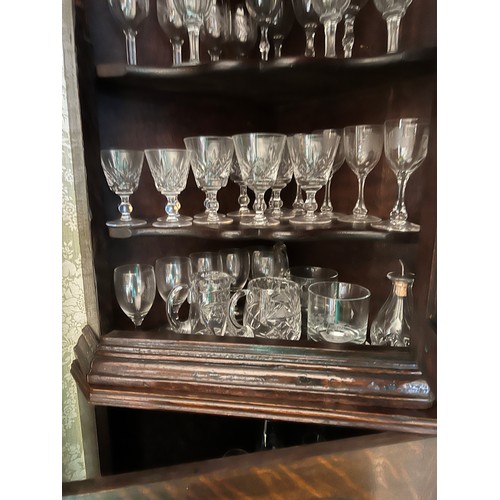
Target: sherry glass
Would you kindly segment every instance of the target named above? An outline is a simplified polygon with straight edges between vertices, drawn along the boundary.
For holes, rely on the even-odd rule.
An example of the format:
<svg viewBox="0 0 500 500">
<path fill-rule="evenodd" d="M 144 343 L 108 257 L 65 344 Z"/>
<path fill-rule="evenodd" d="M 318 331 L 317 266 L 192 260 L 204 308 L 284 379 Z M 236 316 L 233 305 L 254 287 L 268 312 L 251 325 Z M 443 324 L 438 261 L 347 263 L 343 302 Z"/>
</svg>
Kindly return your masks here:
<svg viewBox="0 0 500 500">
<path fill-rule="evenodd" d="M 423 162 L 427 156 L 430 128 L 428 122 L 417 118 L 387 120 L 384 125 L 384 143 L 385 155 L 389 162 L 390 167 L 396 177 L 398 189 L 398 194 L 396 203 L 390 214 L 389 220 L 378 222 L 371 226 L 379 229 L 404 232 L 419 232 L 420 225 L 409 222 L 404 200 L 406 187 L 409 177 Z"/>
<path fill-rule="evenodd" d="M 247 8 L 251 16 L 254 17 L 260 29 L 260 39 L 259 48 L 262 61 L 268 61 L 270 46 L 268 36 L 269 27 L 280 6 L 281 0 L 245 0 Z"/>
<path fill-rule="evenodd" d="M 156 227 L 186 227 L 192 225 L 192 218 L 187 216 L 180 215 L 177 208 L 178 202 L 178 195 L 186 188 L 190 165 L 187 151 L 179 149 L 148 149 L 144 152 L 157 190 L 168 199 L 165 207 L 166 217 L 161 217 L 152 224 Z"/>
<path fill-rule="evenodd" d="M 146 19 L 149 13 L 149 0 L 108 0 L 108 5 L 114 18 L 120 24 L 126 39 L 126 57 L 128 65 L 137 65 L 136 43 L 137 29 L 140 24 Z"/>
<path fill-rule="evenodd" d="M 273 18 L 273 19 L 269 28 L 269 34 L 273 41 L 274 53 L 274 57 L 278 58 L 282 57 L 282 47 L 285 37 L 288 36 L 293 26 L 295 18 L 292 6 L 291 5 L 291 0 L 281 0 L 278 10 Z"/>
<path fill-rule="evenodd" d="M 290 219 L 295 215 L 294 211 L 290 209 L 283 209 L 283 202 L 281 199 L 281 192 L 288 184 L 290 182 L 293 175 L 293 167 L 287 147 L 285 146 L 283 150 L 282 159 L 278 171 L 276 181 L 272 187 L 272 194 L 269 203 L 269 207 L 266 211 L 266 213 L 273 218 L 280 219 Z"/>
<path fill-rule="evenodd" d="M 344 163 L 345 159 L 343 135 L 343 129 L 337 129 L 337 133 L 340 135 L 339 145 L 333 162 L 331 174 L 325 187 L 325 194 L 323 203 L 320 210 L 321 213 L 328 215 L 333 219 L 336 219 L 341 214 L 337 212 L 334 212 L 332 203 L 331 202 L 331 184 L 333 176 L 341 167 Z"/>
<path fill-rule="evenodd" d="M 229 178 L 236 184 L 239 186 L 240 194 L 238 198 L 239 208 L 237 211 L 229 212 L 227 215 L 230 217 L 241 217 L 250 216 L 254 214 L 248 207 L 250 200 L 248 196 L 247 190 L 247 186 L 245 184 L 241 175 L 241 171 L 236 157 L 234 155 Z"/>
<path fill-rule="evenodd" d="M 200 30 L 203 24 L 204 17 L 206 16 L 211 5 L 211 0 L 173 0 L 176 8 L 181 15 L 184 23 L 187 28 L 189 41 L 190 53 L 189 64 L 199 64 L 200 60 L 199 52 L 200 42 Z"/>
<path fill-rule="evenodd" d="M 320 21 L 324 25 L 325 43 L 325 57 L 336 58 L 336 52 L 335 41 L 337 25 L 342 19 L 345 11 L 349 4 L 350 0 L 312 0 L 314 10 L 315 10 L 319 17 Z"/>
<path fill-rule="evenodd" d="M 168 37 L 172 47 L 173 57 L 172 66 L 178 66 L 182 64 L 182 47 L 184 43 L 187 32 L 185 25 L 183 23 L 182 17 L 175 7 L 174 0 L 157 0 L 157 16 L 159 24 L 163 31 Z"/>
<path fill-rule="evenodd" d="M 379 161 L 383 150 L 383 125 L 358 125 L 344 128 L 344 145 L 347 164 L 356 176 L 358 180 L 358 199 L 351 215 L 340 215 L 336 218 L 341 222 L 360 223 L 380 222 L 380 218 L 369 214 L 364 202 L 364 189 L 366 178 Z"/>
<path fill-rule="evenodd" d="M 316 31 L 319 24 L 320 23 L 318 15 L 315 11 L 312 4 L 312 0 L 292 0 L 292 4 L 296 19 L 303 28 L 305 33 L 306 41 L 305 51 L 304 55 L 307 57 L 315 57 L 315 49 L 314 44 Z"/>
<path fill-rule="evenodd" d="M 108 149 L 110 150 L 102 150 L 100 154 L 102 167 L 110 190 L 119 196 L 121 201 L 118 208 L 122 218 L 106 222 L 107 227 L 135 227 L 144 225 L 148 222 L 144 220 L 132 218 L 131 215 L 133 208 L 129 200 L 130 196 L 135 192 L 138 186 L 144 158 L 144 152 L 139 150 Z"/>
<path fill-rule="evenodd" d="M 275 184 L 277 175 L 286 141 L 286 136 L 282 134 L 262 133 L 246 133 L 233 136 L 234 145 L 243 180 L 248 187 L 255 193 L 254 217 L 242 217 L 239 224 L 257 227 L 265 227 L 279 224 L 279 220 L 267 218 L 264 212 L 266 208 L 264 197 L 265 192 Z"/>
<path fill-rule="evenodd" d="M 219 205 L 217 198 L 218 191 L 227 183 L 234 153 L 234 146 L 231 137 L 215 136 L 200 136 L 198 137 L 189 137 L 184 139 L 185 146 L 189 152 L 191 164 L 196 182 L 199 188 L 206 193 L 206 203 L 207 213 L 194 219 L 194 224 L 230 224 L 234 220 L 223 214 L 218 213 Z"/>
<path fill-rule="evenodd" d="M 222 51 L 228 37 L 228 17 L 227 13 L 228 7 L 226 0 L 211 0 L 210 5 L 201 30 L 201 38 L 203 42 L 207 47 L 211 62 L 219 61 Z"/>
<path fill-rule="evenodd" d="M 116 297 L 119 305 L 122 310 L 132 321 L 136 328 L 140 326 L 151 308 L 155 297 L 156 289 L 156 283 L 154 270 L 153 266 L 145 264 L 132 264 L 120 266 L 114 269 L 114 288 Z"/>
<path fill-rule="evenodd" d="M 412 0 L 374 0 L 375 8 L 381 13 L 383 18 L 386 22 L 387 28 L 387 54 L 398 52 L 399 44 L 399 33 L 401 20 L 405 14 L 407 9 L 412 2 Z"/>
<path fill-rule="evenodd" d="M 256 43 L 258 35 L 258 28 L 254 19 L 250 14 L 243 0 L 236 3 L 231 2 L 226 12 L 228 17 L 227 24 L 228 33 L 227 46 L 227 51 L 232 55 L 240 59 L 246 57 L 254 47 Z"/>
<path fill-rule="evenodd" d="M 344 35 L 342 39 L 342 43 L 344 52 L 344 58 L 352 58 L 352 51 L 354 44 L 355 37 L 354 34 L 354 24 L 356 16 L 359 12 L 366 4 L 368 0 L 351 0 L 349 5 L 346 10 L 344 16 Z"/>
</svg>

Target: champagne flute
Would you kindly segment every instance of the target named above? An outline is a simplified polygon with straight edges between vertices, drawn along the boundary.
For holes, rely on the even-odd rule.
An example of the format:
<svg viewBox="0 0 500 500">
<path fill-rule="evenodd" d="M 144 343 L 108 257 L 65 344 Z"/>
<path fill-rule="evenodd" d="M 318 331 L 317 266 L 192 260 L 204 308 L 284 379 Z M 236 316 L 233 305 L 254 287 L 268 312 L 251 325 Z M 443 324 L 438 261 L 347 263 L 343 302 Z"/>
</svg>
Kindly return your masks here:
<svg viewBox="0 0 500 500">
<path fill-rule="evenodd" d="M 350 0 L 312 0 L 314 10 L 315 10 L 319 17 L 320 21 L 324 25 L 325 43 L 325 57 L 336 57 L 335 41 L 337 25 L 342 19 L 345 11 L 349 4 Z"/>
<path fill-rule="evenodd" d="M 270 46 L 268 36 L 269 27 L 280 6 L 281 0 L 245 0 L 247 8 L 251 16 L 255 18 L 261 32 L 261 35 L 259 47 L 262 61 L 268 61 Z"/>
<path fill-rule="evenodd" d="M 312 5 L 312 0 L 292 0 L 292 4 L 296 19 L 303 28 L 305 32 L 306 42 L 305 53 L 303 54 L 307 57 L 315 57 L 315 50 L 314 43 L 316 31 L 319 24 L 319 18 Z"/>
<path fill-rule="evenodd" d="M 366 4 L 368 0 L 351 0 L 349 5 L 345 12 L 344 17 L 344 35 L 342 41 L 344 52 L 344 58 L 352 58 L 352 51 L 354 44 L 355 37 L 354 34 L 354 24 L 356 16 L 359 12 Z"/>
<path fill-rule="evenodd" d="M 160 27 L 169 38 L 172 47 L 173 55 L 172 66 L 178 66 L 182 64 L 182 48 L 187 32 L 186 28 L 183 23 L 182 17 L 177 10 L 174 3 L 174 0 L 157 0 L 157 16 Z"/>
<path fill-rule="evenodd" d="M 398 52 L 399 46 L 399 33 L 401 20 L 405 14 L 407 9 L 413 1 L 411 0 L 374 0 L 375 8 L 381 13 L 383 18 L 386 22 L 387 28 L 387 54 Z"/>
</svg>

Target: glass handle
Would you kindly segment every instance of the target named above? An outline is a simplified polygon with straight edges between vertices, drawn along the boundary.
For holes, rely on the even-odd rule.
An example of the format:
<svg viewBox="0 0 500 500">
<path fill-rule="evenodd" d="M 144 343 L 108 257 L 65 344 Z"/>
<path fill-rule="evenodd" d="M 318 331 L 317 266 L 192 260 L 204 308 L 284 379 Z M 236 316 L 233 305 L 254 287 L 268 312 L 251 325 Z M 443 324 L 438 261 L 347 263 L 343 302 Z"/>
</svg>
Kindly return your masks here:
<svg viewBox="0 0 500 500">
<path fill-rule="evenodd" d="M 229 302 L 228 307 L 228 316 L 230 321 L 232 325 L 237 331 L 242 331 L 245 327 L 237 321 L 236 316 L 237 303 L 240 299 L 248 294 L 248 289 L 242 289 L 244 290 L 239 290 L 234 293 Z"/>
<path fill-rule="evenodd" d="M 169 293 L 167 297 L 166 306 L 167 318 L 170 324 L 172 325 L 175 332 L 190 333 L 190 324 L 189 319 L 185 321 L 178 320 L 176 309 L 178 310 L 178 306 L 174 302 L 177 295 L 183 290 L 189 292 L 189 288 L 187 284 L 182 284 L 174 287 Z"/>
</svg>

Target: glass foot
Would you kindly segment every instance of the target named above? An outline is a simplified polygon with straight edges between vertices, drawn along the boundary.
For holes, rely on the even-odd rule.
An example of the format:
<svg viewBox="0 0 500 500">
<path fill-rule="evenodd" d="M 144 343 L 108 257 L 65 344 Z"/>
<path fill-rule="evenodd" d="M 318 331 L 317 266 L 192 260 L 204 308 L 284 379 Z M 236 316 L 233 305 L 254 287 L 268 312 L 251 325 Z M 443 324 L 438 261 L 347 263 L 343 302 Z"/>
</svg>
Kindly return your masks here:
<svg viewBox="0 0 500 500">
<path fill-rule="evenodd" d="M 276 213 L 269 209 L 265 211 L 266 216 L 270 216 L 270 217 L 283 220 L 287 220 L 290 219 L 296 215 L 294 210 L 285 208 L 284 209 L 282 208 L 279 213 Z"/>
<path fill-rule="evenodd" d="M 179 214 L 177 216 L 177 220 L 179 221 L 188 222 L 192 222 L 193 218 L 192 217 Z M 164 217 L 158 217 L 157 220 L 159 222 L 164 222 L 168 220 L 167 216 L 162 216 Z"/>
<path fill-rule="evenodd" d="M 165 219 L 156 221 L 152 224 L 154 227 L 163 228 L 186 227 L 191 226 L 193 222 L 191 217 L 182 216 L 175 220 L 170 220 Z"/>
<path fill-rule="evenodd" d="M 194 220 L 195 219 L 205 218 L 207 216 L 208 212 L 204 211 L 205 212 L 198 213 L 193 216 Z"/>
<path fill-rule="evenodd" d="M 107 227 L 136 227 L 143 226 L 147 224 L 147 221 L 139 219 L 132 219 L 129 221 L 124 221 L 120 219 L 115 220 L 106 222 Z"/>
<path fill-rule="evenodd" d="M 279 225 L 279 220 L 272 218 L 268 217 L 267 216 L 265 221 L 259 221 L 257 220 L 253 217 L 243 217 L 240 221 L 240 225 L 247 226 L 249 226 L 257 228 L 263 228 L 271 226 Z"/>
<path fill-rule="evenodd" d="M 239 210 L 227 213 L 227 216 L 232 217 L 238 218 L 243 217 L 253 217 L 255 214 L 256 213 L 248 209 L 247 210 L 249 211 L 241 211 Z"/>
<path fill-rule="evenodd" d="M 353 214 L 348 215 L 344 215 L 340 214 L 336 219 L 340 222 L 345 222 L 359 224 L 373 223 L 381 221 L 381 218 L 372 215 L 368 215 L 368 214 L 363 217 L 353 215 Z"/>
<path fill-rule="evenodd" d="M 420 225 L 413 223 L 407 221 L 406 223 L 402 224 L 395 224 L 390 221 L 391 220 L 387 220 L 371 224 L 372 228 L 379 229 L 388 231 L 403 232 L 420 232 Z"/>
<path fill-rule="evenodd" d="M 194 224 L 218 225 L 221 224 L 229 224 L 233 223 L 233 219 L 228 217 L 223 214 L 215 214 L 214 218 L 207 215 L 196 218 L 196 215 L 193 221 Z"/>
<path fill-rule="evenodd" d="M 332 222 L 332 218 L 330 216 L 319 213 L 315 213 L 313 217 L 305 215 L 298 215 L 290 219 L 289 222 L 293 224 L 314 225 L 324 224 L 328 224 Z"/>
</svg>

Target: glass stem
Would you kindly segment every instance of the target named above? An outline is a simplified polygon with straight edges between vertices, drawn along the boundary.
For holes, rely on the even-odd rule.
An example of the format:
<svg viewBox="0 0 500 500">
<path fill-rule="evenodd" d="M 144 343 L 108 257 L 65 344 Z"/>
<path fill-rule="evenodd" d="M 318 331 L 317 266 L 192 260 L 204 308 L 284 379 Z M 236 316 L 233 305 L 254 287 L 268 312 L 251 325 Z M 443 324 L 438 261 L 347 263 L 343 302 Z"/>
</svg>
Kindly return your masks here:
<svg viewBox="0 0 500 500">
<path fill-rule="evenodd" d="M 215 62 L 220 60 L 220 56 L 222 51 L 219 49 L 212 49 L 208 51 L 210 56 L 211 62 Z"/>
<path fill-rule="evenodd" d="M 329 57 L 333 58 L 336 57 L 335 43 L 336 31 L 337 25 L 339 21 L 338 16 L 324 21 L 325 46 L 325 57 Z"/>
<path fill-rule="evenodd" d="M 353 215 L 357 217 L 363 218 L 368 212 L 365 205 L 364 200 L 364 188 L 367 175 L 363 175 L 358 178 L 358 199 L 355 206 L 353 210 Z"/>
<path fill-rule="evenodd" d="M 276 217 L 280 217 L 282 215 L 282 211 L 281 209 L 283 205 L 280 194 L 281 192 L 281 188 L 273 188 L 272 193 L 272 197 L 270 201 L 270 205 L 272 209 L 272 216 Z"/>
<path fill-rule="evenodd" d="M 268 38 L 268 25 L 266 24 L 262 24 L 260 28 L 261 30 L 261 37 L 259 45 L 259 49 L 261 56 L 261 60 L 266 61 L 268 61 L 270 46 Z"/>
<path fill-rule="evenodd" d="M 314 46 L 316 30 L 317 28 L 317 24 L 308 24 L 304 26 L 305 31 L 306 41 L 305 54 L 303 54 L 307 57 L 315 57 L 315 46 Z"/>
<path fill-rule="evenodd" d="M 165 211 L 167 215 L 167 221 L 170 222 L 178 221 L 179 217 L 176 208 L 176 204 L 177 200 L 175 195 L 169 195 L 171 194 L 167 195 L 167 203 L 165 207 Z"/>
<path fill-rule="evenodd" d="M 173 66 L 178 66 L 182 64 L 182 50 L 183 42 L 185 42 L 181 39 L 176 39 L 178 40 L 172 40 L 171 43 L 173 51 Z"/>
<path fill-rule="evenodd" d="M 304 202 L 302 196 L 302 191 L 300 186 L 298 182 L 296 181 L 297 188 L 296 189 L 296 196 L 294 201 L 291 207 L 295 210 L 300 211 L 304 210 Z"/>
<path fill-rule="evenodd" d="M 199 51 L 199 40 L 200 26 L 191 23 L 188 27 L 188 34 L 190 50 L 190 63 L 196 63 L 196 64 L 200 62 Z"/>
<path fill-rule="evenodd" d="M 306 199 L 304 203 L 304 208 L 306 211 L 305 217 L 311 220 L 315 218 L 315 211 L 317 210 L 318 206 L 315 196 L 316 192 L 315 191 L 307 190 L 306 193 Z"/>
<path fill-rule="evenodd" d="M 246 185 L 242 184 L 240 184 L 240 196 L 238 197 L 239 209 L 240 214 L 246 214 L 250 212 L 248 205 L 250 202 L 250 198 L 248 197 Z"/>
<path fill-rule="evenodd" d="M 283 37 L 279 36 L 274 38 L 273 37 L 274 48 L 274 52 L 275 58 L 279 58 L 283 56 L 282 55 Z"/>
<path fill-rule="evenodd" d="M 131 214 L 133 210 L 132 206 L 129 201 L 129 195 L 120 195 L 121 202 L 120 203 L 118 207 L 118 209 L 121 215 L 121 221 L 126 222 L 132 221 Z"/>
<path fill-rule="evenodd" d="M 126 43 L 126 49 L 127 65 L 137 65 L 136 48 L 136 32 L 130 29 L 125 31 Z"/>
<path fill-rule="evenodd" d="M 387 54 L 398 52 L 399 29 L 400 30 L 401 15 L 394 15 L 386 18 L 387 28 L 387 36 L 388 34 L 387 43 Z"/>
<path fill-rule="evenodd" d="M 264 192 L 258 191 L 256 193 L 256 197 L 254 205 L 255 215 L 254 219 L 256 223 L 265 223 L 267 220 L 264 214 L 266 208 L 266 204 L 264 198 Z"/>
<path fill-rule="evenodd" d="M 331 180 L 332 178 L 330 177 L 325 187 L 325 194 L 323 204 L 321 208 L 321 212 L 324 213 L 329 213 L 333 212 L 333 207 L 331 201 L 330 195 L 331 185 Z"/>
<path fill-rule="evenodd" d="M 217 222 L 218 218 L 217 213 L 219 208 L 219 204 L 217 200 L 217 191 L 207 191 L 207 199 L 208 221 L 212 221 Z"/>
<path fill-rule="evenodd" d="M 391 224 L 402 225 L 406 223 L 408 217 L 406 208 L 404 200 L 405 198 L 405 192 L 408 179 L 408 176 L 403 174 L 398 174 L 397 177 L 398 194 L 396 203 L 390 214 L 390 220 Z"/>
<path fill-rule="evenodd" d="M 352 58 L 352 51 L 354 44 L 354 27 L 355 15 L 346 13 L 344 19 L 344 35 L 342 41 L 344 52 L 344 58 Z"/>
</svg>

